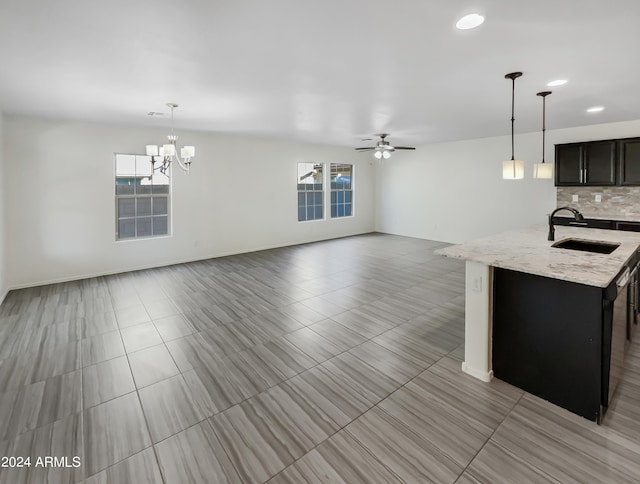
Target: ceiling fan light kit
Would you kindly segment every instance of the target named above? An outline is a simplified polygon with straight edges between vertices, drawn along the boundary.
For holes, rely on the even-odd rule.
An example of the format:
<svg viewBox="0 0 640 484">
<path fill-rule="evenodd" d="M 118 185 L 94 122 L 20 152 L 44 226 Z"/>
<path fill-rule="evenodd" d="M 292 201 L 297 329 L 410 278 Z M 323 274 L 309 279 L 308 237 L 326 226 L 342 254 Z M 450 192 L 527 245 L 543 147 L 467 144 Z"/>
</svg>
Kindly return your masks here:
<svg viewBox="0 0 640 484">
<path fill-rule="evenodd" d="M 514 114 L 515 88 L 515 79 L 516 79 L 522 76 L 522 72 L 514 72 L 505 75 L 505 78 L 512 80 L 512 99 L 511 122 L 511 139 L 512 155 L 510 160 L 503 162 L 503 179 L 520 179 L 524 178 L 524 164 L 523 160 L 516 160 L 514 153 L 514 123 L 515 119 Z"/>
<path fill-rule="evenodd" d="M 356 151 L 374 151 L 374 157 L 379 160 L 384 159 L 390 159 L 391 153 L 397 150 L 415 150 L 415 147 L 394 146 L 389 143 L 386 139 L 387 136 L 390 136 L 387 133 L 377 134 L 380 139 L 374 147 L 369 147 L 355 148 Z"/>
</svg>

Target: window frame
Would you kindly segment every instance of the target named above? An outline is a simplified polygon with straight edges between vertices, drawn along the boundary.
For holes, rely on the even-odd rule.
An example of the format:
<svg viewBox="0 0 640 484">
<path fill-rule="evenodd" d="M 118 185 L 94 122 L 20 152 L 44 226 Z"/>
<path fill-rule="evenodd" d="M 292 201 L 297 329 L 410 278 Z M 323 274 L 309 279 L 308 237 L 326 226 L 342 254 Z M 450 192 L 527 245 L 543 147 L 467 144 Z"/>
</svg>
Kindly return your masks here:
<svg viewBox="0 0 640 484">
<path fill-rule="evenodd" d="M 332 219 L 339 219 L 354 217 L 354 183 L 355 175 L 354 177 L 355 166 L 351 163 L 341 163 L 333 162 L 329 164 L 328 178 L 329 176 L 329 217 Z M 332 180 L 333 176 L 333 167 L 340 166 L 350 166 L 350 175 L 349 188 L 334 188 Z M 350 207 L 350 213 L 347 215 L 334 215 L 333 212 L 334 204 L 336 207 L 340 204 L 345 208 L 347 204 L 346 199 L 346 193 L 349 193 L 349 200 L 348 204 Z M 333 195 L 335 192 L 337 200 L 339 192 L 343 194 L 343 201 L 334 203 L 333 199 L 334 199 Z"/>
<path fill-rule="evenodd" d="M 296 194 L 297 219 L 298 223 L 315 222 L 326 220 L 326 173 L 326 163 L 322 162 L 297 161 L 296 164 Z M 318 218 L 310 218 L 300 219 L 300 195 L 305 193 L 305 200 L 308 193 L 320 194 L 322 214 L 322 216 Z M 314 167 L 318 165 L 322 168 L 322 189 L 320 190 L 315 189 L 309 190 L 300 190 L 300 185 L 317 185 L 317 183 L 309 184 L 308 183 L 302 184 L 300 182 L 300 165 L 311 165 Z M 308 214 L 309 204 L 305 202 L 305 209 Z M 318 205 L 314 203 L 313 206 L 315 207 Z"/>
<path fill-rule="evenodd" d="M 118 185 L 118 178 L 137 178 L 136 173 L 132 176 L 118 176 L 117 170 L 118 156 L 133 156 L 135 164 L 138 158 L 143 158 L 150 159 L 150 156 L 140 154 L 124 153 L 114 153 L 113 174 L 114 206 L 114 219 L 115 225 L 114 230 L 115 242 L 127 242 L 172 237 L 172 196 L 171 169 L 167 173 L 167 193 L 153 193 L 153 188 L 149 194 L 141 194 L 135 193 L 135 189 L 133 194 L 119 194 L 117 189 Z M 154 198 L 161 198 L 166 199 L 166 233 L 158 234 L 153 234 L 154 218 L 165 216 L 164 214 L 158 216 L 153 214 Z M 135 204 L 134 215 L 130 217 L 119 217 L 119 201 L 122 199 L 133 199 Z M 131 219 L 134 223 L 134 236 L 121 238 L 120 235 L 120 226 L 119 222 L 123 219 Z M 149 217 L 151 224 L 151 235 L 138 235 L 138 219 Z M 149 214 L 139 216 L 136 214 L 138 199 L 149 199 Z"/>
</svg>

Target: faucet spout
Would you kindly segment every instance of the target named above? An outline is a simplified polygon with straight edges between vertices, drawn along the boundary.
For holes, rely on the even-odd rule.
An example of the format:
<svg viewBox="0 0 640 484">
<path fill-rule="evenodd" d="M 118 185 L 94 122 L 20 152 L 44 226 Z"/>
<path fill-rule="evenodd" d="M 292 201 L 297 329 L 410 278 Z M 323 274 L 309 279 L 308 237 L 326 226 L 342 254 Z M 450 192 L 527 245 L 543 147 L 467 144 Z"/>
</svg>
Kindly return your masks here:
<svg viewBox="0 0 640 484">
<path fill-rule="evenodd" d="M 575 221 L 580 222 L 584 220 L 583 215 L 577 210 L 571 207 L 566 206 L 564 207 L 560 207 L 554 210 L 549 216 L 549 224 L 548 241 L 555 241 L 555 232 L 553 220 L 554 215 L 558 212 L 562 210 L 567 210 L 573 213 Z"/>
</svg>

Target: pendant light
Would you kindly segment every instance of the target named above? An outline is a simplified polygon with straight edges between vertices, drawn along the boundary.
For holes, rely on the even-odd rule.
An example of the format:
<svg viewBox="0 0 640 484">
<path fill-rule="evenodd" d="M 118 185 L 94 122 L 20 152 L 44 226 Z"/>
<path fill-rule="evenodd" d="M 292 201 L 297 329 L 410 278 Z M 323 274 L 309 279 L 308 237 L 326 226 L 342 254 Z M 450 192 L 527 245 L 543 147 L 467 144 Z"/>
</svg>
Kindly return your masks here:
<svg viewBox="0 0 640 484">
<path fill-rule="evenodd" d="M 514 154 L 514 106 L 515 84 L 515 79 L 522 76 L 522 72 L 514 72 L 505 75 L 505 78 L 512 80 L 512 101 L 511 124 L 511 139 L 512 155 L 511 160 L 503 162 L 503 179 L 522 179 L 524 176 L 524 162 L 521 160 L 516 160 Z"/>
<path fill-rule="evenodd" d="M 546 97 L 552 93 L 551 91 L 545 91 L 539 92 L 536 95 L 542 97 L 543 105 L 542 139 L 542 159 L 541 163 L 534 164 L 534 168 L 533 177 L 537 179 L 549 179 L 553 178 L 553 165 L 549 163 L 545 163 L 545 135 L 546 127 L 545 123 L 546 115 Z"/>
</svg>

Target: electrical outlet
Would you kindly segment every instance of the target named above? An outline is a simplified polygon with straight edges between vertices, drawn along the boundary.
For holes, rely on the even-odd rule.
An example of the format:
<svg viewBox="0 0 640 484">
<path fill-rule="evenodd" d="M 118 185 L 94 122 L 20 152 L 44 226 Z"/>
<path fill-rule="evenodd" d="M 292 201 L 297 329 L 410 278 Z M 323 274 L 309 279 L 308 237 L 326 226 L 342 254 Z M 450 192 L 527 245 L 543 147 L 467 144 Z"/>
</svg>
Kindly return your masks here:
<svg viewBox="0 0 640 484">
<path fill-rule="evenodd" d="M 595 193 L 594 195 L 594 199 L 595 203 L 601 203 L 602 201 L 602 194 L 600 193 Z"/>
<path fill-rule="evenodd" d="M 579 196 L 577 194 L 573 194 L 575 195 L 572 195 L 572 202 L 578 202 L 579 200 Z"/>
<path fill-rule="evenodd" d="M 477 277 L 473 279 L 472 288 L 473 291 L 476 292 L 482 292 L 482 277 Z"/>
</svg>

